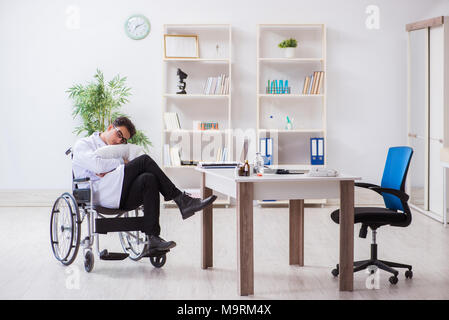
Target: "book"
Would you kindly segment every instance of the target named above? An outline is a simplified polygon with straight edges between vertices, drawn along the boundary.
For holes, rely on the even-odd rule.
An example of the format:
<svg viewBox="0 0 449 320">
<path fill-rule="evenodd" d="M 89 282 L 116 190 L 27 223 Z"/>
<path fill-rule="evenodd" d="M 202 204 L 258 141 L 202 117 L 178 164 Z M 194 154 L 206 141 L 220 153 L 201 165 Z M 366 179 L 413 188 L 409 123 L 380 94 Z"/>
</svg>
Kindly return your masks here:
<svg viewBox="0 0 449 320">
<path fill-rule="evenodd" d="M 173 166 L 181 166 L 181 163 L 179 149 L 178 147 L 172 147 L 170 150 L 171 162 Z"/>
<path fill-rule="evenodd" d="M 167 130 L 172 130 L 181 129 L 179 118 L 177 113 L 171 112 L 165 112 L 164 115 L 164 119 L 165 125 Z"/>
<path fill-rule="evenodd" d="M 308 89 L 307 94 L 312 94 L 312 85 L 314 80 L 314 76 L 312 75 L 311 74 L 310 81 Z"/>
<path fill-rule="evenodd" d="M 313 81 L 312 85 L 311 94 L 315 94 L 316 92 L 316 88 L 318 77 L 318 72 L 315 71 L 313 74 Z"/>
<path fill-rule="evenodd" d="M 310 81 L 310 77 L 308 76 L 307 75 L 304 81 L 304 84 L 302 94 L 305 94 L 303 95 L 307 94 L 309 86 Z"/>
<path fill-rule="evenodd" d="M 171 166 L 170 152 L 170 148 L 168 144 L 164 144 L 164 149 L 163 147 L 164 153 L 164 166 Z"/>
<path fill-rule="evenodd" d="M 324 72 L 322 71 L 321 70 L 318 84 L 317 93 L 317 94 L 321 94 L 321 89 L 323 85 L 324 79 Z"/>
</svg>

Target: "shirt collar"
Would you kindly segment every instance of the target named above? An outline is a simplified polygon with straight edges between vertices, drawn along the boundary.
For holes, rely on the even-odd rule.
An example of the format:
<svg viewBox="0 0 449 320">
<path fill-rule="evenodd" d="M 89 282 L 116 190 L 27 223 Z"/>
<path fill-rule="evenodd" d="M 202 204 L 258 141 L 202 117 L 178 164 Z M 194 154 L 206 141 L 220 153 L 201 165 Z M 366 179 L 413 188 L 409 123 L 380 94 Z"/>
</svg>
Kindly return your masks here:
<svg viewBox="0 0 449 320">
<path fill-rule="evenodd" d="M 98 147 L 102 147 L 108 145 L 101 139 L 100 134 L 100 132 L 96 131 L 98 132 L 94 132 L 92 135 L 93 138 Z"/>
</svg>

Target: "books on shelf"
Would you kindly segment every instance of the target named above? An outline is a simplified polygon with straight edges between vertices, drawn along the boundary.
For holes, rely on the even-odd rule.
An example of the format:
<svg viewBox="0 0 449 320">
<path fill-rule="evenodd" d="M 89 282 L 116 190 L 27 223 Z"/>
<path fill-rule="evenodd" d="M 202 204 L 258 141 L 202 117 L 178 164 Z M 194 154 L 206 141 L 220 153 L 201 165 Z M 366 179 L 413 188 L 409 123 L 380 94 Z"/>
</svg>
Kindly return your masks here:
<svg viewBox="0 0 449 320">
<path fill-rule="evenodd" d="M 208 77 L 208 78 L 205 83 L 203 89 L 203 94 L 208 95 L 225 95 L 229 94 L 229 78 L 227 75 L 223 74 L 218 77 Z"/>
<path fill-rule="evenodd" d="M 170 150 L 170 157 L 171 165 L 174 166 L 181 166 L 180 151 L 178 147 L 171 147 Z"/>
<path fill-rule="evenodd" d="M 199 122 L 198 125 L 198 130 L 217 130 L 219 129 L 218 122 Z"/>
<path fill-rule="evenodd" d="M 324 72 L 322 71 L 315 71 L 312 75 L 308 76 L 306 76 L 304 80 L 304 84 L 302 94 L 321 94 L 322 89 L 324 80 Z"/>
<path fill-rule="evenodd" d="M 310 144 L 311 164 L 314 165 L 323 165 L 324 163 L 324 138 L 320 137 L 322 138 L 310 138 Z"/>
<path fill-rule="evenodd" d="M 267 165 L 271 165 L 273 162 L 273 138 L 260 138 L 259 143 L 259 151 L 261 155 L 264 160 L 264 164 Z"/>
<path fill-rule="evenodd" d="M 181 129 L 179 118 L 177 113 L 173 112 L 165 112 L 164 115 L 164 119 L 165 125 L 167 130 L 172 130 Z"/>
<path fill-rule="evenodd" d="M 289 85 L 288 80 L 268 80 L 268 85 L 266 88 L 266 93 L 269 94 L 290 94 L 291 92 L 291 88 Z"/>
<path fill-rule="evenodd" d="M 217 151 L 217 155 L 215 161 L 219 162 L 223 162 L 227 161 L 228 153 L 227 147 L 219 147 Z"/>
</svg>

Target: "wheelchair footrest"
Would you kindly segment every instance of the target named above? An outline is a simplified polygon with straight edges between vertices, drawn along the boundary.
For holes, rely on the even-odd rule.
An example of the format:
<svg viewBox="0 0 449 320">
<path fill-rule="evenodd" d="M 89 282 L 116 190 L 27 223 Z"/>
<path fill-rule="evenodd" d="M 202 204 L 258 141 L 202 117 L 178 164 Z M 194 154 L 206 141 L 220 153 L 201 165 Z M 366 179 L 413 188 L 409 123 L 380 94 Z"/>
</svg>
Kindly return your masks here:
<svg viewBox="0 0 449 320">
<path fill-rule="evenodd" d="M 129 254 L 125 253 L 121 253 L 109 252 L 105 249 L 106 250 L 101 251 L 100 255 L 100 259 L 103 260 L 123 260 L 127 258 L 128 258 Z"/>
<path fill-rule="evenodd" d="M 169 249 L 167 250 L 163 250 L 149 249 L 149 250 L 145 255 L 144 253 L 143 257 L 159 257 L 164 255 L 170 251 Z"/>
<path fill-rule="evenodd" d="M 95 219 L 95 227 L 96 233 L 105 234 L 109 232 L 114 232 L 137 231 L 144 231 L 144 217 L 126 217 L 128 218 L 122 217 L 124 218 L 99 218 Z"/>
</svg>

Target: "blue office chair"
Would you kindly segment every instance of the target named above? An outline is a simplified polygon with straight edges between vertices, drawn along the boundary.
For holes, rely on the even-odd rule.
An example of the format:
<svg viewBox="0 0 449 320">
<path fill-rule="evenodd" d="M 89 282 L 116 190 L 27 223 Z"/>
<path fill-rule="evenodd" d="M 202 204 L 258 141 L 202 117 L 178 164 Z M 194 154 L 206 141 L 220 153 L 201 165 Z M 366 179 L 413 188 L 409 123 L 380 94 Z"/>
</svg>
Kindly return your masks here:
<svg viewBox="0 0 449 320">
<path fill-rule="evenodd" d="M 380 187 L 376 185 L 367 183 L 355 183 L 355 186 L 369 189 L 383 196 L 386 208 L 378 207 L 356 207 L 354 211 L 355 215 L 354 219 L 354 223 L 362 223 L 359 236 L 366 239 L 368 226 L 372 231 L 371 258 L 368 260 L 358 261 L 354 262 L 354 272 L 363 270 L 371 266 L 375 266 L 393 274 L 389 279 L 390 283 L 396 284 L 398 280 L 398 271 L 392 267 L 409 269 L 405 273 L 406 278 L 413 278 L 412 265 L 408 265 L 392 262 L 377 259 L 377 249 L 376 238 L 377 228 L 385 225 L 389 225 L 399 227 L 406 227 L 411 223 L 412 217 L 410 209 L 407 203 L 409 197 L 404 191 L 406 178 L 413 151 L 411 147 L 393 147 L 389 149 Z M 339 223 L 339 209 L 331 213 L 331 218 L 334 222 Z M 338 276 L 339 272 L 339 264 L 332 271 L 333 276 Z M 370 273 L 374 273 L 373 269 Z"/>
</svg>

